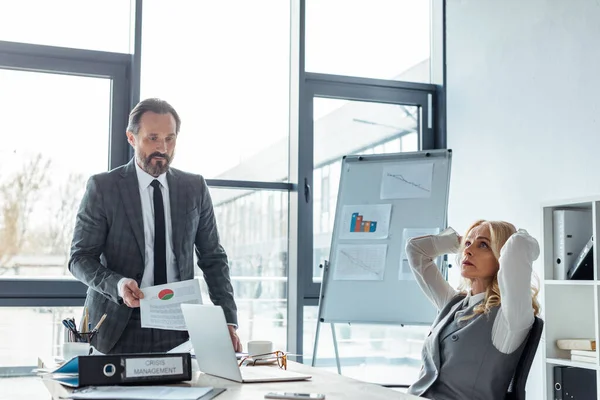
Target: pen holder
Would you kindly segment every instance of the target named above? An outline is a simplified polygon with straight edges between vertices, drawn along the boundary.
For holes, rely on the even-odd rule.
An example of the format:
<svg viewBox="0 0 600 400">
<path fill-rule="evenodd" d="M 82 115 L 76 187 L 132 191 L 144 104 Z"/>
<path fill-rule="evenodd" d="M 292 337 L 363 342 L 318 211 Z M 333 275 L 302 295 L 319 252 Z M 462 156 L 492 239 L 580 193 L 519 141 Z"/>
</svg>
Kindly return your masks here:
<svg viewBox="0 0 600 400">
<path fill-rule="evenodd" d="M 85 342 L 65 342 L 62 346 L 63 358 L 65 361 L 69 360 L 74 357 L 78 356 L 89 355 L 91 347 L 89 343 Z"/>
</svg>

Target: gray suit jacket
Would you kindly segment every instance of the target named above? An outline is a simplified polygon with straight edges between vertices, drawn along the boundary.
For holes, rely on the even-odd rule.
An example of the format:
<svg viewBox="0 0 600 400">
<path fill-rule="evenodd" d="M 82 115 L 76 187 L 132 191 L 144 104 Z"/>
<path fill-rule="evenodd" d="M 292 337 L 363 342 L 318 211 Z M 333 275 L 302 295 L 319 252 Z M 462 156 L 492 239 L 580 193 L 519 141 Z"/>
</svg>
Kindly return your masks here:
<svg viewBox="0 0 600 400">
<path fill-rule="evenodd" d="M 68 268 L 74 276 L 89 287 L 86 301 L 92 325 L 96 324 L 104 313 L 108 315 L 93 343 L 98 350 L 106 353 L 114 346 L 124 330 L 133 310 L 126 306 L 118 295 L 117 283 L 122 277 L 132 278 L 140 284 L 145 267 L 144 252 L 144 231 L 139 187 L 133 158 L 129 163 L 108 172 L 95 175 L 90 178 L 77 215 Z M 212 302 L 222 307 L 228 323 L 237 324 L 237 310 L 230 280 L 227 256 L 220 242 L 211 199 L 204 177 L 170 168 L 167 177 L 169 188 L 174 253 L 181 280 L 188 280 L 194 277 L 193 253 L 195 249 L 199 266 L 203 272 Z"/>
</svg>

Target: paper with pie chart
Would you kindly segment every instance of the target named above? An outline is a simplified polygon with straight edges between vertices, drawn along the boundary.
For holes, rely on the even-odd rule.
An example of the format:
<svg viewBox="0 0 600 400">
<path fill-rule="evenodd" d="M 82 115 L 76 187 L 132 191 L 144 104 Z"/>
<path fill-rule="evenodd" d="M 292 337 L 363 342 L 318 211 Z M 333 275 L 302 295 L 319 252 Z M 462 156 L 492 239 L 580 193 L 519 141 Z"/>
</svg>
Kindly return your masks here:
<svg viewBox="0 0 600 400">
<path fill-rule="evenodd" d="M 182 303 L 202 304 L 201 292 L 199 282 L 196 278 L 190 280 L 170 283 L 166 284 L 143 288 L 144 298 L 140 300 L 140 306 L 141 326 L 145 328 L 165 329 L 186 331 L 187 329 L 181 308 Z"/>
<path fill-rule="evenodd" d="M 337 248 L 335 263 L 333 267 L 334 273 L 333 280 L 383 280 L 385 270 L 387 251 L 387 244 L 359 245 L 340 244 Z"/>
</svg>

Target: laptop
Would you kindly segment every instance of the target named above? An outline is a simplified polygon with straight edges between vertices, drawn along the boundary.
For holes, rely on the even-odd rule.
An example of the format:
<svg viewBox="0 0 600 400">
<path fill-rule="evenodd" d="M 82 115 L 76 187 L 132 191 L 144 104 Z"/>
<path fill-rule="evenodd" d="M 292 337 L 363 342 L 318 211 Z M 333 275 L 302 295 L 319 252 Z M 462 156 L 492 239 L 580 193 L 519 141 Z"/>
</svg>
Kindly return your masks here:
<svg viewBox="0 0 600 400">
<path fill-rule="evenodd" d="M 190 338 L 196 357 L 200 371 L 208 374 L 238 382 L 246 383 L 265 382 L 296 381 L 310 379 L 311 376 L 281 369 L 276 367 L 268 366 L 259 366 L 239 367 L 233 347 L 222 307 L 213 305 L 185 304 L 181 305 Z"/>
</svg>

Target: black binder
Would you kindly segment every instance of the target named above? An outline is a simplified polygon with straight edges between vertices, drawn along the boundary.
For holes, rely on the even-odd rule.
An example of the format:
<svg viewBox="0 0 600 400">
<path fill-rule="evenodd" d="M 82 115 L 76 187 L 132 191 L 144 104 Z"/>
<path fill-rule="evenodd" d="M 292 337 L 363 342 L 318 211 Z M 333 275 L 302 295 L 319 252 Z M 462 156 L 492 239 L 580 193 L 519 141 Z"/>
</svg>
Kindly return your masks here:
<svg viewBox="0 0 600 400">
<path fill-rule="evenodd" d="M 569 269 L 567 273 L 567 279 L 576 280 L 594 280 L 593 271 L 594 271 L 593 252 L 594 239 L 592 235 L 589 240 L 580 252 L 577 258 Z"/>
<path fill-rule="evenodd" d="M 596 399 L 596 371 L 589 369 L 561 366 L 554 366 L 554 396 L 555 400 L 583 400 Z"/>
<path fill-rule="evenodd" d="M 81 356 L 75 357 L 50 373 L 52 378 L 64 385 L 74 387 L 131 384 L 149 384 L 170 383 L 191 380 L 191 353 L 148 353 L 146 354 L 124 354 Z"/>
</svg>

